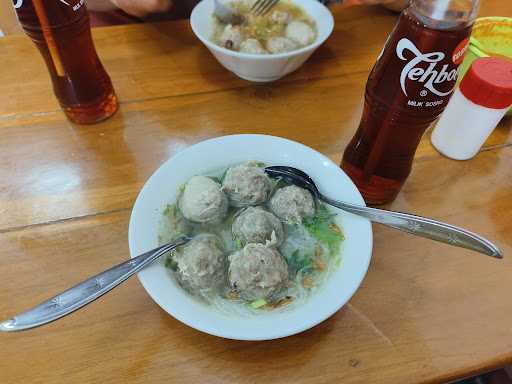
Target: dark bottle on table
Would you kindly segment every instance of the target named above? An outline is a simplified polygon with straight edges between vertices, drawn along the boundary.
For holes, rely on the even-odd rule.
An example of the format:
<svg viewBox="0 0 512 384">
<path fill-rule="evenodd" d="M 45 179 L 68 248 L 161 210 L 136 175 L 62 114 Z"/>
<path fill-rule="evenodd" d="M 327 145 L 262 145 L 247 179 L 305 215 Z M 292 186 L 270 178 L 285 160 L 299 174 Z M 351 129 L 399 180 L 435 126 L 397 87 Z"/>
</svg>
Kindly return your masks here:
<svg viewBox="0 0 512 384">
<path fill-rule="evenodd" d="M 366 87 L 363 115 L 358 129 L 344 153 L 341 166 L 354 182 L 368 204 L 376 205 L 393 201 L 410 173 L 415 152 L 424 132 L 446 107 L 456 84 L 459 66 L 462 62 L 469 42 L 469 37 L 478 6 L 479 0 L 412 0 L 409 5 L 402 13 L 382 52 L 370 74 Z"/>
<path fill-rule="evenodd" d="M 26 33 L 33 41 L 40 51 L 45 61 L 52 79 L 54 92 L 63 110 L 71 121 L 81 124 L 89 124 L 98 122 L 111 116 L 117 109 L 118 105 L 116 96 L 110 79 L 98 57 L 92 40 L 89 17 L 85 4 L 85 0 L 13 0 L 18 19 Z"/>
</svg>

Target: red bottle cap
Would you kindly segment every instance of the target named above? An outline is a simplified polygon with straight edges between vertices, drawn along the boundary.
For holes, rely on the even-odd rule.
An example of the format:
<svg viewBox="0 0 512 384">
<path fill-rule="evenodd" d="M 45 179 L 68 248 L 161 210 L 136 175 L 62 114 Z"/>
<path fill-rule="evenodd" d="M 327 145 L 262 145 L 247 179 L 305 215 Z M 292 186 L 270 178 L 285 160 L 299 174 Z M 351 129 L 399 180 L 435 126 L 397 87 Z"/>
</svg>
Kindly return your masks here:
<svg viewBox="0 0 512 384">
<path fill-rule="evenodd" d="M 501 109 L 509 107 L 512 103 L 512 60 L 501 59 L 492 57 L 486 57 L 475 60 L 463 79 L 460 85 L 460 90 L 466 98 L 478 105 L 494 109 Z"/>
</svg>

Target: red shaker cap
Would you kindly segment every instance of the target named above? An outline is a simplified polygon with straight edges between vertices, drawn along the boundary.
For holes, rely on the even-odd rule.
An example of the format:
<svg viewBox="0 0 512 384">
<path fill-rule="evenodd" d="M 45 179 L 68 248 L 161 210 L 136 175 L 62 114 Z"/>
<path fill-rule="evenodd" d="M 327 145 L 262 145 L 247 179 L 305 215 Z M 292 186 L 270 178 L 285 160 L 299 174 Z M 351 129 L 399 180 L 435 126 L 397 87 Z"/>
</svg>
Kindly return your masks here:
<svg viewBox="0 0 512 384">
<path fill-rule="evenodd" d="M 460 90 L 466 98 L 478 105 L 494 109 L 501 109 L 509 107 L 512 103 L 512 60 L 503 59 L 491 57 L 486 57 L 475 60 L 461 82 L 460 86 Z"/>
</svg>

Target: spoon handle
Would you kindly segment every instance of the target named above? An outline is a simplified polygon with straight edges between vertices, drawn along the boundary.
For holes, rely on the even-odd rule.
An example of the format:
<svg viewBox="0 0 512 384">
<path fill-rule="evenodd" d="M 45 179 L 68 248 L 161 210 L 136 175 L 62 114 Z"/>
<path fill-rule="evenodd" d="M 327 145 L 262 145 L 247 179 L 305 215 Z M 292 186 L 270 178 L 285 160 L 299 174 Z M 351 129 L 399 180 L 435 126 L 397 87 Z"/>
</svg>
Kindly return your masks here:
<svg viewBox="0 0 512 384">
<path fill-rule="evenodd" d="M 115 266 L 86 280 L 29 310 L 18 315 L 4 322 L 0 323 L 0 331 L 20 331 L 40 326 L 58 319 L 83 307 L 111 290 L 164 254 L 187 242 L 189 240 L 184 238 L 172 243 L 166 244 Z"/>
<path fill-rule="evenodd" d="M 462 228 L 434 220 L 415 215 L 355 205 L 334 200 L 324 196 L 320 196 L 321 200 L 331 205 L 346 211 L 366 218 L 372 221 L 415 235 L 445 243 L 451 245 L 470 249 L 497 258 L 502 258 L 503 255 L 500 249 L 490 241 L 476 234 Z"/>
</svg>

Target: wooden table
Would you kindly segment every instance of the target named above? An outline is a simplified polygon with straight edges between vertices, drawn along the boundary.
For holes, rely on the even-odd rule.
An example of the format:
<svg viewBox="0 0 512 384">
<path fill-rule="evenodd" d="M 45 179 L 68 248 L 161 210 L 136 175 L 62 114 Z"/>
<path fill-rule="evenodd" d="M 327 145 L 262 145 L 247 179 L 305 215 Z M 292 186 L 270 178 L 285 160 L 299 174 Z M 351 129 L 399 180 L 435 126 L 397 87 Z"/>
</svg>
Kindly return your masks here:
<svg viewBox="0 0 512 384">
<path fill-rule="evenodd" d="M 187 146 L 207 138 L 233 133 L 259 132 L 287 137 L 307 144 L 337 161 L 360 120 L 362 95 L 368 72 L 394 23 L 396 16 L 378 7 L 336 11 L 336 28 L 331 38 L 300 71 L 275 84 L 254 86 L 224 71 L 193 36 L 186 22 L 124 26 L 94 30 L 98 51 L 113 80 L 122 104 L 119 112 L 107 122 L 93 126 L 70 125 L 56 104 L 42 59 L 24 35 L 1 38 L 0 99 L 0 318 L 4 319 L 128 257 L 127 226 L 133 201 L 145 180 L 163 161 Z M 367 277 L 349 304 L 324 323 L 300 335 L 268 342 L 238 342 L 205 335 L 178 322 L 161 310 L 134 278 L 91 306 L 58 322 L 28 332 L 0 335 L 0 383 L 289 383 L 416 383 L 448 381 L 512 363 L 512 262 L 510 256 L 501 261 L 375 226 L 374 254 Z M 461 163 L 441 157 L 425 138 L 420 145 L 411 178 L 391 208 L 423 214 L 469 228 L 500 243 L 507 257 L 512 252 L 512 148 L 511 121 L 506 119 L 488 141 L 478 157 Z M 483 0 L 481 15 L 512 15 L 512 4 L 498 0 Z"/>
</svg>

